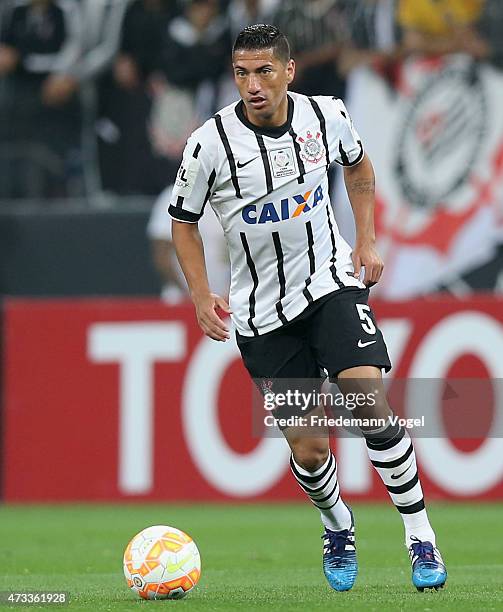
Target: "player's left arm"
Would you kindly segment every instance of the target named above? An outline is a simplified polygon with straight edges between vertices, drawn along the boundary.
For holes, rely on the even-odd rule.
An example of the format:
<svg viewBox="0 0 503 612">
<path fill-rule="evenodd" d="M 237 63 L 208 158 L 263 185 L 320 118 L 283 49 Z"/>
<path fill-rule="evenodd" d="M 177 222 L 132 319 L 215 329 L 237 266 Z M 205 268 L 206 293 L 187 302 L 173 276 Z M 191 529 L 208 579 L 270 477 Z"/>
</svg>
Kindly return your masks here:
<svg viewBox="0 0 503 612">
<path fill-rule="evenodd" d="M 375 177 L 373 167 L 369 157 L 365 154 L 360 162 L 354 165 L 344 167 L 344 181 L 353 212 L 356 229 L 356 242 L 352 254 L 352 258 L 354 269 L 354 276 L 358 279 L 362 267 L 366 267 L 363 281 L 366 286 L 371 286 L 379 281 L 383 272 L 384 264 L 375 247 L 374 209 L 375 205 Z"/>
</svg>

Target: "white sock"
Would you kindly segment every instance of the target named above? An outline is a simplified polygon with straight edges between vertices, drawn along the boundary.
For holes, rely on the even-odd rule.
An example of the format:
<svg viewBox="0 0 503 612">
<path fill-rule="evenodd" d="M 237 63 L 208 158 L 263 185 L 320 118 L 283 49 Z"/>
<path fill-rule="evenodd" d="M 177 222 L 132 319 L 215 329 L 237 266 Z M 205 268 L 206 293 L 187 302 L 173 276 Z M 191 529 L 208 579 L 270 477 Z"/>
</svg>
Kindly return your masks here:
<svg viewBox="0 0 503 612">
<path fill-rule="evenodd" d="M 291 455 L 290 462 L 293 475 L 301 487 L 309 497 L 314 505 L 320 510 L 321 518 L 323 525 L 331 531 L 339 531 L 343 529 L 349 529 L 351 525 L 351 516 L 349 510 L 341 498 L 339 486 L 337 478 L 337 467 L 335 458 L 330 451 L 329 456 L 324 464 L 314 472 L 310 472 L 299 466 Z"/>
<path fill-rule="evenodd" d="M 408 515 L 402 515 L 405 528 L 405 546 L 408 547 L 415 541 L 411 538 L 417 538 L 422 541 L 429 541 L 436 547 L 436 539 L 435 534 L 429 522 L 426 509 L 424 509 L 414 514 Z"/>
<path fill-rule="evenodd" d="M 366 435 L 367 450 L 371 461 L 386 487 L 393 502 L 400 513 L 405 527 L 405 544 L 408 548 L 412 542 L 411 537 L 413 536 L 423 541 L 430 541 L 435 547 L 435 534 L 429 522 L 424 502 L 423 494 L 419 478 L 413 446 L 409 435 L 403 427 L 390 425 L 384 432 L 378 432 L 379 435 Z"/>
</svg>

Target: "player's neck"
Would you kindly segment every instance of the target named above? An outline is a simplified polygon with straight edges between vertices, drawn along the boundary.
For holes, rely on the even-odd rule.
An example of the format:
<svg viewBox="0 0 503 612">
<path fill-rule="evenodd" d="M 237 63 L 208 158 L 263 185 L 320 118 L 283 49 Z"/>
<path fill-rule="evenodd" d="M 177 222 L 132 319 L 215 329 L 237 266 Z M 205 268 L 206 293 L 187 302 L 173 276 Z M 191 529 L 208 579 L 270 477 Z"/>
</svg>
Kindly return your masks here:
<svg viewBox="0 0 503 612">
<path fill-rule="evenodd" d="M 288 120 L 288 95 L 285 95 L 279 106 L 273 115 L 269 117 L 257 117 L 249 113 L 244 104 L 243 107 L 243 112 L 247 120 L 252 124 L 258 127 L 266 128 L 282 127 Z"/>
</svg>

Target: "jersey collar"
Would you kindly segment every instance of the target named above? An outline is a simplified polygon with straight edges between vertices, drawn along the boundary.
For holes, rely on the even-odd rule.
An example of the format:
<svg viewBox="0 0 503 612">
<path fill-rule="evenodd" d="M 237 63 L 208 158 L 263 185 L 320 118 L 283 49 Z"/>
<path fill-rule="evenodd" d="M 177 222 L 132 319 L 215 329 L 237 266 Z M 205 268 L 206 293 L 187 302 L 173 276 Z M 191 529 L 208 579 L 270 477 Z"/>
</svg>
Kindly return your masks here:
<svg viewBox="0 0 503 612">
<path fill-rule="evenodd" d="M 287 120 L 282 126 L 266 127 L 262 127 L 255 125 L 248 120 L 244 113 L 244 104 L 242 100 L 236 104 L 235 109 L 236 114 L 240 121 L 249 129 L 256 133 L 273 138 L 279 138 L 285 134 L 290 128 L 292 121 L 294 109 L 294 103 L 292 97 L 287 94 L 288 102 Z"/>
</svg>

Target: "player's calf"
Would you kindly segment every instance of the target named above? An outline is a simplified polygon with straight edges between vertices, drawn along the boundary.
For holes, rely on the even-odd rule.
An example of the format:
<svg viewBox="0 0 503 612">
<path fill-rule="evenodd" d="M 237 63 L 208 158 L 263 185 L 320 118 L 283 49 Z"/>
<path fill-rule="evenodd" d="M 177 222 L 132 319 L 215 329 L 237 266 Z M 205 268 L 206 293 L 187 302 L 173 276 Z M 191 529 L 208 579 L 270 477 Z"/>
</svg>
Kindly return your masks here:
<svg viewBox="0 0 503 612">
<path fill-rule="evenodd" d="M 401 425 L 390 425 L 379 433 L 365 435 L 369 457 L 384 483 L 395 506 L 400 513 L 405 527 L 405 544 L 408 549 L 412 565 L 412 583 L 421 591 L 427 588 L 437 589 L 444 586 L 447 576 L 446 567 L 436 546 L 435 534 L 429 522 L 418 472 L 413 444 L 407 431 Z"/>
<path fill-rule="evenodd" d="M 288 429 L 283 432 L 292 450 L 290 462 L 292 473 L 299 485 L 313 503 L 320 511 L 322 523 L 327 528 L 333 531 L 350 528 L 351 523 L 350 513 L 342 500 L 337 475 L 337 462 L 330 449 L 328 434 L 323 437 L 313 437 L 304 432 Z"/>
</svg>

